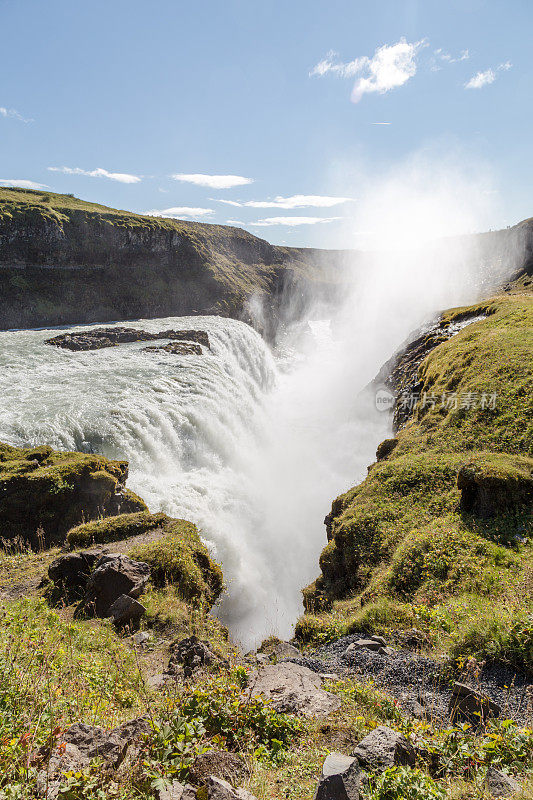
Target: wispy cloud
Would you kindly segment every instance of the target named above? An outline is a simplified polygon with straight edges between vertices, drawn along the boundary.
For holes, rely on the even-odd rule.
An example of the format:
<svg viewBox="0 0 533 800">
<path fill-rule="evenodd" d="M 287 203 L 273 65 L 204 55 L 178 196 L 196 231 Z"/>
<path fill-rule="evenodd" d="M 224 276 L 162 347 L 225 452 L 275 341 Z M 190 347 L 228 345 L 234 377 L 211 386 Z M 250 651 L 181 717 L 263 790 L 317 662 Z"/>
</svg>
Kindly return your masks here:
<svg viewBox="0 0 533 800">
<path fill-rule="evenodd" d="M 391 125 L 391 122 L 374 122 L 370 124 L 381 126 L 387 126 Z"/>
<path fill-rule="evenodd" d="M 289 226 L 312 225 L 324 223 L 328 223 L 340 220 L 343 217 L 332 217 L 328 218 L 320 217 L 300 217 L 279 216 L 275 217 L 265 218 L 249 224 L 255 227 L 266 227 L 278 225 Z"/>
<path fill-rule="evenodd" d="M 336 54 L 332 51 L 310 71 L 309 76 L 323 76 L 330 74 L 343 78 L 358 77 L 353 88 L 351 99 L 356 103 L 367 93 L 377 93 L 382 94 L 403 85 L 417 73 L 417 56 L 421 48 L 426 47 L 426 40 L 409 43 L 404 37 L 396 43 L 377 48 L 372 57 L 363 56 L 348 62 L 335 62 Z"/>
<path fill-rule="evenodd" d="M 439 71 L 444 66 L 448 64 L 452 64 L 468 60 L 470 57 L 470 53 L 468 49 L 462 50 L 458 56 L 454 56 L 440 48 L 433 51 L 433 57 L 431 60 L 431 71 Z"/>
<path fill-rule="evenodd" d="M 46 189 L 50 188 L 46 185 L 29 180 L 17 179 L 0 179 L 0 185 L 5 186 L 20 188 L 31 189 Z"/>
<path fill-rule="evenodd" d="M 17 110 L 0 106 L 0 116 L 6 118 L 11 118 L 24 123 L 28 123 L 33 122 L 34 119 L 26 118 L 20 114 Z"/>
<path fill-rule="evenodd" d="M 327 208 L 342 204 L 349 202 L 354 202 L 354 198 L 331 196 L 305 195 L 295 195 L 287 197 L 278 196 L 270 200 L 258 201 L 254 200 L 248 201 L 236 201 L 224 199 L 219 199 L 218 202 L 237 207 L 266 208 L 277 208 L 289 210 L 299 208 Z"/>
<path fill-rule="evenodd" d="M 479 71 L 463 85 L 465 89 L 480 89 L 495 82 L 498 71 L 507 71 L 512 68 L 511 62 L 507 61 L 500 64 L 495 70 L 491 68 L 484 71 Z"/>
<path fill-rule="evenodd" d="M 144 212 L 145 215 L 181 219 L 185 217 L 195 219 L 210 215 L 214 213 L 213 209 L 197 207 L 174 207 L 158 210 L 151 210 Z"/>
<path fill-rule="evenodd" d="M 64 166 L 62 167 L 48 167 L 48 170 L 54 172 L 58 172 L 71 175 L 80 175 L 101 178 L 106 178 L 115 181 L 127 184 L 133 184 L 138 183 L 143 179 L 139 176 L 126 173 L 111 172 L 102 168 L 98 168 L 91 170 L 85 170 L 79 167 L 73 168 Z"/>
<path fill-rule="evenodd" d="M 231 175 L 189 174 L 178 173 L 171 176 L 174 180 L 193 184 L 214 189 L 228 189 L 253 183 L 253 179 L 241 176 Z"/>
</svg>

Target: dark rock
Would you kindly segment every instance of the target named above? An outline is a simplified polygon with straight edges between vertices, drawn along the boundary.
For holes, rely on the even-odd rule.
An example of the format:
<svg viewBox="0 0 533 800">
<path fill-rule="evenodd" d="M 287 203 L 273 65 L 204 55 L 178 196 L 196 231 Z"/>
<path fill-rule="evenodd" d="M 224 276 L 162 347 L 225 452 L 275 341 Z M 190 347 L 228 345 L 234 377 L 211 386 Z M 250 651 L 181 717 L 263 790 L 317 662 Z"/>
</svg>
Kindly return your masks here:
<svg viewBox="0 0 533 800">
<path fill-rule="evenodd" d="M 347 647 L 344 655 L 346 658 L 350 658 L 353 655 L 354 651 L 365 649 L 370 651 L 377 652 L 382 648 L 382 644 L 379 642 L 372 639 L 358 639 Z"/>
<path fill-rule="evenodd" d="M 209 338 L 207 332 L 196 330 L 168 330 L 155 333 L 131 328 L 117 327 L 110 328 L 98 328 L 77 333 L 65 333 L 47 340 L 45 343 L 74 351 L 83 351 L 99 349 L 115 346 L 125 343 L 166 339 L 191 342 L 210 348 Z"/>
<path fill-rule="evenodd" d="M 378 651 L 377 652 L 381 655 L 386 656 L 390 656 L 394 652 L 393 648 L 392 648 L 388 646 L 383 646 L 385 647 L 380 647 Z"/>
<path fill-rule="evenodd" d="M 471 687 L 462 683 L 456 682 L 453 687 L 452 694 L 449 704 L 449 711 L 452 722 L 459 721 L 464 721 L 474 725 L 478 725 L 482 724 L 490 717 L 498 716 L 501 712 L 501 707 L 487 696 L 481 694 Z"/>
<path fill-rule="evenodd" d="M 63 743 L 61 747 L 54 750 L 50 756 L 46 769 L 38 772 L 36 777 L 35 788 L 37 796 L 44 796 L 48 800 L 55 800 L 59 793 L 64 780 L 63 775 L 66 772 L 76 772 L 84 769 L 89 766 L 90 761 L 88 757 L 80 752 L 80 750 L 75 745 L 68 743 Z"/>
<path fill-rule="evenodd" d="M 153 346 L 143 348 L 143 352 L 160 352 L 162 351 L 178 355 L 202 355 L 203 353 L 202 347 L 198 344 L 192 343 L 187 343 L 173 342 L 166 345 L 157 347 Z"/>
<path fill-rule="evenodd" d="M 82 756 L 90 760 L 98 757 L 111 767 L 117 768 L 123 759 L 128 745 L 128 740 L 120 736 L 114 731 L 107 731 L 102 728 L 88 725 L 81 723 L 77 723 L 67 728 L 62 737 L 62 741 L 77 747 Z"/>
<path fill-rule="evenodd" d="M 361 768 L 356 758 L 346 756 L 339 753 L 333 752 L 328 755 L 324 762 L 321 776 L 315 796 L 315 800 L 360 800 Z"/>
<path fill-rule="evenodd" d="M 200 785 L 211 775 L 229 782 L 234 786 L 240 785 L 247 776 L 249 772 L 246 763 L 242 757 L 235 753 L 219 750 L 210 750 L 197 756 L 190 770 L 190 777 L 193 782 Z"/>
<path fill-rule="evenodd" d="M 82 597 L 85 592 L 88 580 L 91 572 L 101 554 L 89 552 L 78 552 L 60 556 L 51 563 L 48 570 L 48 575 L 54 586 L 54 594 L 58 597 L 62 595 L 67 601 Z"/>
<path fill-rule="evenodd" d="M 290 662 L 280 662 L 276 664 L 269 664 L 250 676 L 248 685 L 252 696 L 260 695 L 271 702 L 272 707 L 281 712 L 301 714 L 308 717 L 318 717 L 326 715 L 338 709 L 341 703 L 338 697 L 321 689 L 321 676 L 306 667 Z"/>
<path fill-rule="evenodd" d="M 462 510 L 482 518 L 489 518 L 533 504 L 533 475 L 530 468 L 521 467 L 519 460 L 509 456 L 505 458 L 499 454 L 492 457 L 488 456 L 480 463 L 471 462 L 460 467 L 457 478 L 457 486 L 461 491 L 461 506 Z"/>
<path fill-rule="evenodd" d="M 399 440 L 396 438 L 391 438 L 383 441 L 379 444 L 376 453 L 376 458 L 378 462 L 383 460 L 389 456 L 397 445 Z"/>
<path fill-rule="evenodd" d="M 141 618 L 146 612 L 146 608 L 140 603 L 132 597 L 123 594 L 118 597 L 110 607 L 108 615 L 113 619 L 114 624 L 118 627 L 124 627 L 126 626 L 137 627 Z"/>
<path fill-rule="evenodd" d="M 167 668 L 167 673 L 172 674 L 176 674 L 182 667 L 186 677 L 190 677 L 195 670 L 202 667 L 224 662 L 219 656 L 212 651 L 207 642 L 202 642 L 195 635 L 182 640 L 173 646 L 173 652 Z"/>
<path fill-rule="evenodd" d="M 515 779 L 501 771 L 489 766 L 485 779 L 485 787 L 493 798 L 510 798 L 521 790 L 521 786 Z"/>
<path fill-rule="evenodd" d="M 93 611 L 99 617 L 109 617 L 111 607 L 122 594 L 135 599 L 143 592 L 150 577 L 150 566 L 143 562 L 137 562 L 122 554 L 110 554 L 101 556 L 97 562 L 87 584 L 86 594 L 82 603 L 83 611 Z"/>
<path fill-rule="evenodd" d="M 151 728 L 149 716 L 142 716 L 129 721 L 114 729 L 113 729 L 112 733 L 128 743 L 137 742 L 142 741 L 145 735 L 151 732 Z"/>
<path fill-rule="evenodd" d="M 381 772 L 390 767 L 397 765 L 415 766 L 415 751 L 410 742 L 400 733 L 386 726 L 379 726 L 366 736 L 356 747 L 353 754 L 358 760 L 361 766 L 373 772 Z"/>
</svg>

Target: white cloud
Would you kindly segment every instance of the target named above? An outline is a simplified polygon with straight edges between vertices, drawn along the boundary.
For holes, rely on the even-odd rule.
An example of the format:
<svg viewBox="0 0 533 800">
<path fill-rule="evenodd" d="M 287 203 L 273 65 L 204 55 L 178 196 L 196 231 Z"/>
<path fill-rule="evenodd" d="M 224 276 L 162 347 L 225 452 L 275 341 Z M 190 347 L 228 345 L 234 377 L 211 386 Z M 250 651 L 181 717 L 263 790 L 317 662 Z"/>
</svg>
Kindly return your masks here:
<svg viewBox="0 0 533 800">
<path fill-rule="evenodd" d="M 242 221 L 230 219 L 229 219 L 224 223 L 227 225 L 238 227 L 242 227 L 246 225 L 246 223 Z"/>
<path fill-rule="evenodd" d="M 39 183 L 29 180 L 24 180 L 18 179 L 14 180 L 10 179 L 0 179 L 0 185 L 4 186 L 21 188 L 30 189 L 48 189 L 49 187 L 44 184 Z"/>
<path fill-rule="evenodd" d="M 496 73 L 491 69 L 484 71 L 480 71 L 475 74 L 469 81 L 465 83 L 465 89 L 479 89 L 494 82 L 496 78 Z"/>
<path fill-rule="evenodd" d="M 454 56 L 440 48 L 433 51 L 433 57 L 431 60 L 431 71 L 437 71 L 442 69 L 442 65 L 457 63 L 470 59 L 470 53 L 468 49 L 462 50 L 458 56 Z"/>
<path fill-rule="evenodd" d="M 59 172 L 72 175 L 82 175 L 92 177 L 101 177 L 127 184 L 134 184 L 142 181 L 141 177 L 132 174 L 111 172 L 101 168 L 97 168 L 93 170 L 86 170 L 79 168 L 72 168 L 64 166 L 65 167 L 48 167 L 48 171 Z"/>
<path fill-rule="evenodd" d="M 352 102 L 359 102 L 365 93 L 385 93 L 404 84 L 417 73 L 417 56 L 420 49 L 426 45 L 425 40 L 410 43 L 403 38 L 393 45 L 384 45 L 376 50 L 373 57 L 364 56 L 349 62 L 334 63 L 335 53 L 331 52 L 309 72 L 309 76 L 323 76 L 330 73 L 342 78 L 360 76 L 356 81 L 352 93 Z"/>
<path fill-rule="evenodd" d="M 294 195 L 289 197 L 278 196 L 272 200 L 258 201 L 236 201 L 223 199 L 219 199 L 218 202 L 237 207 L 266 208 L 277 208 L 289 210 L 299 208 L 308 208 L 312 207 L 321 208 L 327 208 L 342 204 L 349 202 L 354 202 L 354 198 L 344 197 L 309 195 Z"/>
<path fill-rule="evenodd" d="M 496 76 L 497 71 L 507 71 L 512 68 L 511 62 L 507 61 L 498 65 L 497 69 L 488 69 L 484 71 L 479 71 L 467 82 L 463 85 L 467 89 L 478 89 L 491 84 L 496 80 L 497 74 Z"/>
<path fill-rule="evenodd" d="M 333 217 L 329 218 L 319 217 L 301 217 L 280 216 L 276 217 L 265 218 L 249 224 L 255 227 L 265 227 L 279 225 L 291 226 L 310 225 L 324 223 L 328 223 L 342 219 L 341 217 Z"/>
<path fill-rule="evenodd" d="M 17 110 L 4 107 L 0 107 L 0 116 L 6 118 L 11 118 L 24 123 L 29 123 L 34 121 L 28 118 L 24 118 Z"/>
<path fill-rule="evenodd" d="M 235 175 L 219 175 L 197 174 L 186 174 L 178 173 L 170 176 L 175 180 L 194 184 L 200 186 L 216 189 L 226 189 L 249 184 L 253 182 L 253 179 Z"/>
<path fill-rule="evenodd" d="M 174 218 L 179 219 L 187 217 L 192 218 L 200 218 L 214 213 L 213 209 L 197 207 L 172 207 L 167 209 L 157 210 L 151 210 L 144 212 L 146 215 L 153 216 Z"/>
<path fill-rule="evenodd" d="M 389 122 L 374 122 L 371 124 L 381 126 L 388 126 L 392 124 Z"/>
</svg>

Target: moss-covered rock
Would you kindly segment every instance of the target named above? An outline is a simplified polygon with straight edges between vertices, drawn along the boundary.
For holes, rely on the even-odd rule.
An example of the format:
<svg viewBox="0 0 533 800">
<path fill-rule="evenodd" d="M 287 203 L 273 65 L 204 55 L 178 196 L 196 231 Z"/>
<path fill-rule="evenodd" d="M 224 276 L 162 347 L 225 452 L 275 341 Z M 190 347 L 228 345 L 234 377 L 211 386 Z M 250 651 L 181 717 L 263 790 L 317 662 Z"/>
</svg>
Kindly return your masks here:
<svg viewBox="0 0 533 800">
<path fill-rule="evenodd" d="M 95 519 L 104 515 L 147 510 L 145 503 L 136 495 L 125 487 L 128 471 L 127 462 L 110 460 L 102 456 L 72 452 L 53 451 L 51 447 L 19 448 L 0 443 L 0 537 L 5 540 L 12 540 L 18 537 L 34 546 L 61 543 L 68 530 L 85 520 Z"/>
<path fill-rule="evenodd" d="M 148 563 L 152 571 L 152 581 L 157 587 L 172 583 L 184 600 L 201 604 L 210 609 L 223 591 L 223 578 L 221 569 L 211 558 L 206 547 L 201 541 L 197 528 L 193 523 L 183 520 L 173 519 L 160 514 L 155 516 L 165 518 L 160 525 L 159 536 L 150 542 L 134 547 L 129 554 L 134 559 Z"/>
<path fill-rule="evenodd" d="M 530 586 L 533 563 L 533 363 L 533 293 L 530 285 L 521 279 L 510 291 L 475 306 L 452 310 L 442 315 L 444 325 L 475 318 L 475 322 L 431 349 L 418 366 L 416 379 L 421 395 L 408 422 L 398 431 L 393 448 L 387 439 L 378 449 L 378 460 L 362 483 L 336 499 L 326 520 L 328 542 L 320 557 L 321 576 L 303 592 L 306 609 L 316 615 L 299 623 L 299 630 L 317 626 L 316 614 L 324 625 L 346 614 L 347 626 L 361 624 L 361 606 L 383 601 L 424 607 L 450 603 L 461 597 L 461 615 L 486 603 L 495 616 L 510 612 L 529 615 L 533 610 Z M 452 402 L 441 403 L 442 396 L 452 396 Z M 329 611 L 323 598 L 334 604 Z M 436 398 L 435 402 L 424 402 L 424 397 Z"/>
<path fill-rule="evenodd" d="M 105 517 L 94 521 L 82 524 L 68 531 L 66 538 L 66 542 L 71 549 L 89 546 L 93 544 L 105 543 L 123 540 L 146 533 L 155 529 L 163 527 L 169 518 L 164 513 L 150 514 L 147 510 L 142 512 L 123 514 Z"/>
<path fill-rule="evenodd" d="M 457 487 L 462 491 L 461 506 L 465 512 L 475 514 L 481 517 L 495 517 L 533 504 L 533 459 L 501 454 L 477 454 L 458 471 Z"/>
</svg>

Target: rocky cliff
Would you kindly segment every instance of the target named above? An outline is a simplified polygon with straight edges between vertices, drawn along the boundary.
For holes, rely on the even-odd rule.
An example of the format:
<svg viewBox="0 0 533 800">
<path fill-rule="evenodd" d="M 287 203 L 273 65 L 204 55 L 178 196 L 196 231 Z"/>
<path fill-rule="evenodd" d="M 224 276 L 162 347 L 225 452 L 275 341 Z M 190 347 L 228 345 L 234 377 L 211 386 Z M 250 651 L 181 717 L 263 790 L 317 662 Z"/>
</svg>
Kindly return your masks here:
<svg viewBox="0 0 533 800">
<path fill-rule="evenodd" d="M 0 189 L 0 328 L 45 326 L 196 314 L 216 314 L 246 318 L 248 299 L 254 295 L 263 301 L 262 322 L 268 328 L 276 314 L 277 303 L 287 285 L 301 284 L 301 295 L 311 283 L 315 292 L 334 293 L 344 253 L 275 247 L 239 228 L 150 217 L 84 202 L 70 196 L 32 190 Z"/>
</svg>

